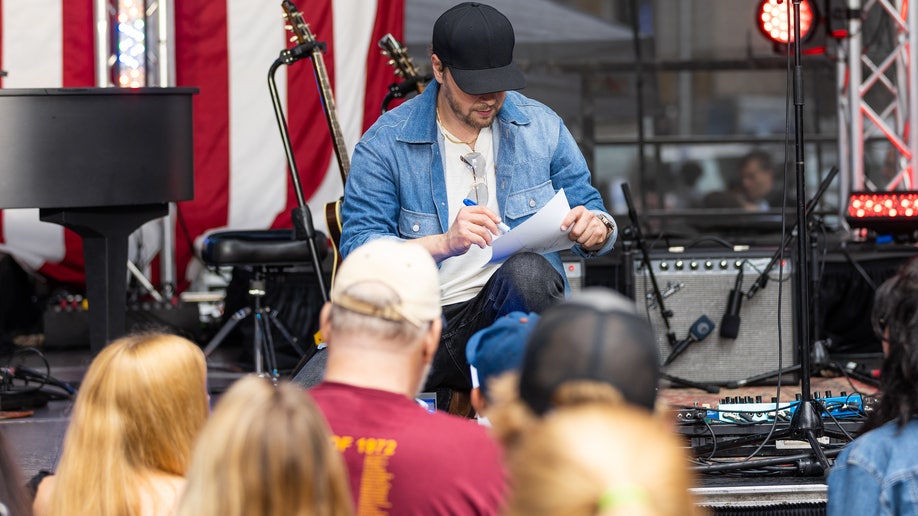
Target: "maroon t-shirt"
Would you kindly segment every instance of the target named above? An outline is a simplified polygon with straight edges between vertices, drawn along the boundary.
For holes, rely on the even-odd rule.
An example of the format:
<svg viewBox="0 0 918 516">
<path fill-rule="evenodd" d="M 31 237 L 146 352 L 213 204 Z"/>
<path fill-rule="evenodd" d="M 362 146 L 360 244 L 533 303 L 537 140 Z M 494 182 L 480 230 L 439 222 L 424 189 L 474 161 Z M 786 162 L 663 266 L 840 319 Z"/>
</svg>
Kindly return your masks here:
<svg viewBox="0 0 918 516">
<path fill-rule="evenodd" d="M 329 382 L 325 382 L 308 391 L 324 413 L 332 430 L 337 447 L 343 453 L 349 472 L 352 495 L 359 515 L 382 514 L 439 515 L 454 514 L 499 514 L 504 499 L 506 484 L 500 449 L 484 429 L 474 421 L 440 413 L 431 414 L 411 399 L 395 393 Z"/>
</svg>

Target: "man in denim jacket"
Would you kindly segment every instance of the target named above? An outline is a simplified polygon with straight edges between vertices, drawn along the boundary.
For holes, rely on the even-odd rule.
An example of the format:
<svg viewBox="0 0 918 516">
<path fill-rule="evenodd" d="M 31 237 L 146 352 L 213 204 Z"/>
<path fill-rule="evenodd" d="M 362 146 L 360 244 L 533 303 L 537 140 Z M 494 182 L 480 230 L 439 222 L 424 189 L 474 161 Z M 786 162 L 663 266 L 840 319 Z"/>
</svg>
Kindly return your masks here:
<svg viewBox="0 0 918 516">
<path fill-rule="evenodd" d="M 411 239 L 428 250 L 439 265 L 445 327 L 426 387 L 437 391 L 438 407 L 462 414 L 469 413 L 467 398 L 453 393 L 467 393 L 471 386 L 464 345 L 473 333 L 512 311 L 538 312 L 565 296 L 566 283 L 559 254 L 517 253 L 500 265 L 488 264 L 491 242 L 504 230 L 520 225 L 540 209 L 562 188 L 572 207 L 558 230 L 567 231 L 575 254 L 586 257 L 611 252 L 618 231 L 598 192 L 590 183 L 590 172 L 577 144 L 559 116 L 544 105 L 513 91 L 525 87 L 525 79 L 512 60 L 515 37 L 509 20 L 491 6 L 467 1 L 448 10 L 434 24 L 431 61 L 435 79 L 420 95 L 381 116 L 356 145 L 342 207 L 341 255 L 375 238 Z"/>
</svg>

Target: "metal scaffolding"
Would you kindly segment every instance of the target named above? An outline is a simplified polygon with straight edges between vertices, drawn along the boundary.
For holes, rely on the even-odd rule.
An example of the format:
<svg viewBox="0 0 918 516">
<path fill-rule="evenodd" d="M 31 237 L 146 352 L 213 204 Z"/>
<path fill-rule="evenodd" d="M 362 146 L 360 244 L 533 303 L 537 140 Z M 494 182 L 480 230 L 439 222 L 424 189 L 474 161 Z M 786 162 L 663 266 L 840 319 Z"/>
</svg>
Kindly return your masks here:
<svg viewBox="0 0 918 516">
<path fill-rule="evenodd" d="M 915 153 L 918 148 L 918 133 L 909 130 L 911 120 L 918 120 L 918 83 L 910 80 L 918 58 L 910 49 L 918 46 L 918 12 L 908 9 L 908 0 L 848 0 L 848 37 L 839 44 L 846 55 L 839 65 L 839 92 L 840 158 L 842 178 L 842 199 L 847 198 L 850 190 L 872 190 L 876 191 L 911 190 L 916 188 Z M 865 167 L 865 141 L 871 138 L 885 139 L 889 143 L 884 160 L 889 171 L 868 176 Z"/>
</svg>

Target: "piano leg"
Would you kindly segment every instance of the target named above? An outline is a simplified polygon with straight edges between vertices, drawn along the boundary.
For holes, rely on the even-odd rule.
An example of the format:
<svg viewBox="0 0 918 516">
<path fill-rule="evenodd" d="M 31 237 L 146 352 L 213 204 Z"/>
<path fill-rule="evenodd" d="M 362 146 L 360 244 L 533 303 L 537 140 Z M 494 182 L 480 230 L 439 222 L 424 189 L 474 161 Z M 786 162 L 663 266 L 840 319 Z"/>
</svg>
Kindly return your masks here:
<svg viewBox="0 0 918 516">
<path fill-rule="evenodd" d="M 165 216 L 168 212 L 168 203 L 158 204 L 57 209 L 45 208 L 40 210 L 41 220 L 58 224 L 72 230 L 82 238 L 84 253 L 87 299 L 89 303 L 89 322 L 90 348 L 93 356 L 112 340 L 125 334 L 127 278 L 128 236 L 149 220 Z"/>
</svg>

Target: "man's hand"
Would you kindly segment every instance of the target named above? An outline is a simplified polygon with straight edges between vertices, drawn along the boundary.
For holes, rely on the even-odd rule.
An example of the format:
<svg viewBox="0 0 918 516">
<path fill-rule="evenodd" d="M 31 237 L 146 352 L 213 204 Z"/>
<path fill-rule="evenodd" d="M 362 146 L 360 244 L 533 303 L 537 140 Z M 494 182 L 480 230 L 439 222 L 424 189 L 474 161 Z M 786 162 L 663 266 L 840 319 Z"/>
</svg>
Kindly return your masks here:
<svg viewBox="0 0 918 516">
<path fill-rule="evenodd" d="M 569 227 L 568 239 L 577 243 L 586 251 L 595 251 L 601 248 L 607 241 L 611 234 L 611 232 L 596 215 L 583 206 L 577 206 L 568 213 L 563 220 L 561 226 L 561 230 L 566 232 Z"/>
<path fill-rule="evenodd" d="M 500 234 L 497 224 L 500 222 L 500 218 L 495 212 L 484 206 L 463 206 L 446 233 L 419 238 L 414 241 L 424 245 L 438 263 L 447 258 L 464 254 L 470 249 L 472 245 L 476 245 L 483 249 L 491 244 L 495 236 Z"/>
</svg>

